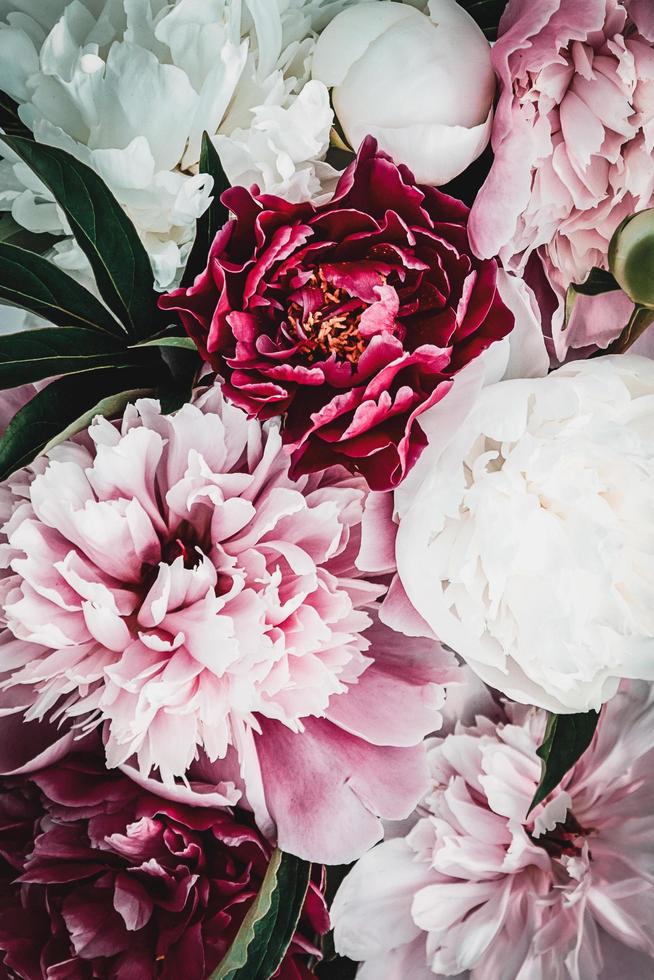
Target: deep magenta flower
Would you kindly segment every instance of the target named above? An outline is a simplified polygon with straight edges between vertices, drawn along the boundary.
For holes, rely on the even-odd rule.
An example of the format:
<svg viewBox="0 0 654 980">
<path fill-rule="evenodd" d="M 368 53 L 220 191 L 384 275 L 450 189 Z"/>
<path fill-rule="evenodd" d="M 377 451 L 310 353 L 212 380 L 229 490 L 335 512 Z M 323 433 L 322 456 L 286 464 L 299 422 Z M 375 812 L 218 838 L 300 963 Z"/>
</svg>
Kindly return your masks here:
<svg viewBox="0 0 654 980">
<path fill-rule="evenodd" d="M 233 402 L 261 420 L 285 414 L 284 442 L 292 451 L 293 475 L 317 471 L 337 462 L 363 474 L 373 489 L 396 487 L 416 461 L 426 443 L 419 416 L 446 395 L 458 370 L 513 328 L 513 317 L 497 293 L 495 260 L 476 260 L 469 249 L 466 205 L 435 189 L 416 185 L 410 170 L 378 151 L 374 138 L 366 139 L 352 165 L 343 173 L 332 200 L 324 204 L 295 204 L 242 187 L 229 188 L 221 199 L 234 216 L 215 237 L 207 268 L 189 289 L 179 289 L 159 301 L 163 309 L 176 310 L 204 358 L 226 378 L 225 393 Z"/>
<path fill-rule="evenodd" d="M 150 796 L 121 773 L 105 771 L 100 755 L 84 752 L 31 776 L 15 777 L 0 783 L 0 976 L 33 980 L 104 980 L 205 980 L 221 962 L 261 884 L 272 848 L 245 816 L 218 810 L 186 807 Z M 308 955 L 318 953 L 312 941 L 329 927 L 326 907 L 317 881 L 311 883 L 296 935 L 276 976 L 280 980 L 305 980 L 313 976 L 308 967 Z"/>
</svg>

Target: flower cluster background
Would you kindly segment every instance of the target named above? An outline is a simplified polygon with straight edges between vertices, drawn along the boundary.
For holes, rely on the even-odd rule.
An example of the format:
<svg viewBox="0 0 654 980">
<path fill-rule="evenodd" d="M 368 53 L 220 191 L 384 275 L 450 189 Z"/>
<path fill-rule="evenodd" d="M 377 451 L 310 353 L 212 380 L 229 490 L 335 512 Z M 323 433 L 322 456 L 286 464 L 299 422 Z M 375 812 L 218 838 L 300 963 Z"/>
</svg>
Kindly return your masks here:
<svg viewBox="0 0 654 980">
<path fill-rule="evenodd" d="M 654 980 L 654 4 L 641 0 L 0 0 L 0 980 Z"/>
</svg>

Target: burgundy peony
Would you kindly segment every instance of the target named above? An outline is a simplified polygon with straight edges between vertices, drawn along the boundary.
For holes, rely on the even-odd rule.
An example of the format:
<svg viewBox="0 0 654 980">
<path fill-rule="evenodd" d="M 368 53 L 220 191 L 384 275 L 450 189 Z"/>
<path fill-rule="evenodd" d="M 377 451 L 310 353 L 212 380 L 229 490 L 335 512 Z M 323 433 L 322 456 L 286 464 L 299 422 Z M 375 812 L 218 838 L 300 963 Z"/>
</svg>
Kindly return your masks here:
<svg viewBox="0 0 654 980">
<path fill-rule="evenodd" d="M 95 755 L 86 753 L 69 756 L 64 762 L 29 777 L 14 777 L 0 783 L 0 976 L 36 980 L 46 977 L 61 980 L 205 980 L 222 960 L 260 886 L 271 849 L 249 821 L 224 811 L 185 807 L 150 796 L 120 773 L 105 771 Z M 313 976 L 307 965 L 309 954 L 318 954 L 310 938 L 328 929 L 327 909 L 317 884 L 311 883 L 297 933 L 276 976 L 282 980 L 304 980 Z"/>
<path fill-rule="evenodd" d="M 353 164 L 343 173 L 331 202 L 316 206 L 310 202 L 295 204 L 237 186 L 223 193 L 222 200 L 234 216 L 216 236 L 206 269 L 189 289 L 180 289 L 160 299 L 161 308 L 177 311 L 203 356 L 226 378 L 225 392 L 232 401 L 260 420 L 285 414 L 284 441 L 292 452 L 293 475 L 318 471 L 336 462 L 364 475 L 372 489 L 388 489 L 400 483 L 427 443 L 418 418 L 447 393 L 458 370 L 513 328 L 513 318 L 497 293 L 495 260 L 477 260 L 470 252 L 467 230 L 468 210 L 464 204 L 433 188 L 417 186 L 408 168 L 396 164 L 368 137 Z"/>
</svg>

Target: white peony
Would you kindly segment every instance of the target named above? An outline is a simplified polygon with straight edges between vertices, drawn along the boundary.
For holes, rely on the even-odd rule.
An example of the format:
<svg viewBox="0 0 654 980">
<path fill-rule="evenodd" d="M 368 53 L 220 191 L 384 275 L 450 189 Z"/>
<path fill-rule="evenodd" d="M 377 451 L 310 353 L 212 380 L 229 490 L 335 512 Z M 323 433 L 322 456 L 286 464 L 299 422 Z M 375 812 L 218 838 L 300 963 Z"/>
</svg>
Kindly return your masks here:
<svg viewBox="0 0 654 980">
<path fill-rule="evenodd" d="M 482 389 L 473 408 L 448 441 L 443 434 L 426 449 L 421 460 L 420 481 L 396 497 L 399 525 L 396 546 L 397 573 L 410 601 L 439 639 L 457 652 L 484 681 L 513 699 L 559 712 L 578 712 L 596 708 L 616 693 L 620 677 L 654 680 L 654 362 L 632 354 L 567 364 L 546 377 L 500 382 Z"/>
<path fill-rule="evenodd" d="M 345 0 L 178 0 L 170 4 L 157 0 L 0 0 L 0 87 L 20 104 L 20 116 L 41 142 L 61 147 L 92 167 L 102 176 L 135 223 L 150 255 L 158 285 L 165 289 L 173 284 L 191 249 L 196 220 L 209 206 L 213 182 L 197 172 L 203 131 L 213 135 L 231 183 L 258 182 L 264 190 L 297 200 L 318 195 L 334 173 L 324 162 L 333 118 L 326 87 L 309 79 L 315 33 L 342 7 Z M 10 210 L 16 222 L 32 231 L 68 235 L 66 221 L 45 188 L 24 165 L 10 155 L 0 162 L 0 209 Z M 57 247 L 53 259 L 69 271 L 84 267 L 85 259 L 69 237 Z"/>
<path fill-rule="evenodd" d="M 490 57 L 490 46 L 471 16 L 454 0 L 429 0 L 426 14 L 406 4 L 389 0 L 353 3 L 332 21 L 317 42 L 312 75 L 332 88 L 333 106 L 347 138 L 355 150 L 369 133 L 398 162 L 407 164 L 419 182 L 440 185 L 456 177 L 483 151 L 490 138 L 495 79 Z"/>
</svg>

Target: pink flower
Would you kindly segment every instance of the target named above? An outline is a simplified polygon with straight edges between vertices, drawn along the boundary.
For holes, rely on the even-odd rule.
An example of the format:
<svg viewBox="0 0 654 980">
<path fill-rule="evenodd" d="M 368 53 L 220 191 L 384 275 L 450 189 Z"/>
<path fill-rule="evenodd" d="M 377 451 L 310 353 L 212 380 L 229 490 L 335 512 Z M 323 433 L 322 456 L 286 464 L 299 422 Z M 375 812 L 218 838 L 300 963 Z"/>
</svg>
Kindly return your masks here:
<svg viewBox="0 0 654 980">
<path fill-rule="evenodd" d="M 272 849 L 244 814 L 179 806 L 146 794 L 121 773 L 106 773 L 101 756 L 87 753 L 73 756 L 30 777 L 14 778 L 0 782 L 0 975 L 36 980 L 44 977 L 81 980 L 205 980 L 224 957 L 260 887 Z M 319 955 L 314 938 L 327 930 L 329 922 L 320 888 L 320 875 L 314 875 L 296 934 L 277 974 L 277 980 L 308 980 L 315 975 L 308 968 L 308 955 Z"/>
<path fill-rule="evenodd" d="M 0 561 L 7 570 L 0 586 L 0 613 L 7 628 L 0 638 L 1 687 L 27 721 L 60 719 L 86 730 L 104 722 L 107 760 L 163 794 L 216 807 L 239 803 L 253 810 L 260 828 L 284 849 L 319 862 L 350 861 L 381 836 L 380 818 L 406 817 L 424 789 L 427 773 L 421 738 L 440 725 L 441 684 L 452 675 L 452 659 L 430 640 L 407 647 L 377 622 L 376 609 L 385 586 L 366 580 L 356 566 L 367 485 L 340 468 L 292 481 L 277 422 L 248 421 L 242 410 L 225 404 L 217 387 L 171 416 L 162 415 L 156 402 L 144 400 L 127 409 L 121 426 L 97 418 L 84 438 L 65 443 L 0 487 L 5 543 L 0 546 Z"/>
<path fill-rule="evenodd" d="M 216 236 L 206 269 L 188 290 L 180 289 L 161 299 L 161 308 L 179 311 L 183 324 L 205 358 L 226 378 L 225 394 L 252 416 L 262 419 L 285 414 L 284 441 L 292 452 L 293 474 L 313 473 L 337 462 L 364 475 L 371 488 L 384 490 L 397 485 L 412 468 L 427 442 L 420 424 L 422 414 L 446 395 L 460 369 L 511 331 L 515 320 L 497 291 L 497 263 L 477 260 L 471 253 L 467 233 L 468 210 L 464 204 L 430 187 L 417 186 L 410 171 L 377 150 L 375 139 L 365 139 L 354 162 L 343 174 L 331 201 L 320 205 L 291 203 L 238 186 L 225 191 L 222 200 L 235 216 Z"/>
<path fill-rule="evenodd" d="M 384 842 L 361 859 L 340 888 L 331 911 L 338 951 L 365 962 L 357 980 L 422 980 L 461 975 L 474 980 L 612 980 L 654 976 L 654 853 L 651 826 L 654 749 L 654 696 L 650 684 L 632 683 L 606 705 L 594 742 L 560 787 L 527 816 L 542 767 L 535 751 L 542 740 L 546 716 L 541 710 L 512 705 L 507 708 L 510 720 L 498 725 L 480 717 L 475 725 L 431 742 L 432 789 L 416 812 L 415 824 L 406 836 Z"/>
<path fill-rule="evenodd" d="M 614 230 L 626 215 L 654 204 L 654 24 L 648 0 L 546 0 L 538 3 L 510 0 L 500 26 L 500 36 L 491 54 L 501 85 L 492 138 L 495 160 L 489 176 L 474 205 L 469 223 L 472 246 L 481 256 L 499 255 L 508 269 L 533 273 L 533 261 L 540 261 L 559 301 L 551 328 L 557 354 L 562 360 L 569 347 L 605 346 L 622 330 L 629 307 L 620 293 L 580 302 L 567 331 L 562 332 L 562 303 L 568 284 L 583 282 L 593 266 L 606 267 L 608 244 Z"/>
</svg>

